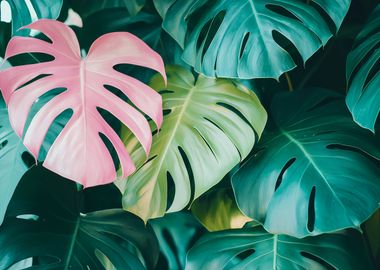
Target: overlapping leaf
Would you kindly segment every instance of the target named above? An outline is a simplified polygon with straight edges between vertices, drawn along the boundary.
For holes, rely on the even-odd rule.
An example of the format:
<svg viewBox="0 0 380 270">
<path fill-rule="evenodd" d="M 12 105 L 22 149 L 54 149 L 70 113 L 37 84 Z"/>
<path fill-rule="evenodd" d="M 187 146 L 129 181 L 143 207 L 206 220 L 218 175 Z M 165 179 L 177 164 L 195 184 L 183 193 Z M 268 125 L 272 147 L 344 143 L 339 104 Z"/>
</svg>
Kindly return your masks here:
<svg viewBox="0 0 380 270">
<path fill-rule="evenodd" d="M 145 219 L 161 216 L 168 210 L 169 212 L 181 210 L 206 191 L 217 183 L 237 164 L 248 155 L 254 144 L 262 132 L 267 118 L 266 112 L 255 94 L 243 86 L 228 80 L 207 78 L 200 75 L 196 80 L 191 72 L 177 66 L 168 66 L 167 71 L 169 80 L 166 88 L 158 76 L 152 80 L 151 86 L 163 95 L 163 108 L 165 113 L 163 126 L 160 131 L 155 134 L 151 151 L 148 161 L 144 164 L 125 182 L 125 186 L 121 187 L 124 192 L 123 201 L 124 208 Z M 127 131 L 124 137 L 127 147 L 130 151 L 134 160 L 142 160 L 143 154 L 137 142 Z M 168 194 L 168 188 L 174 183 L 172 188 Z"/>
<path fill-rule="evenodd" d="M 189 252 L 187 259 L 186 270 L 206 270 L 211 269 L 228 270 L 232 269 L 237 270 L 253 269 L 258 270 L 264 270 L 271 269 L 275 270 L 330 269 L 354 270 L 359 269 L 373 269 L 365 250 L 365 245 L 359 233 L 355 231 L 347 231 L 313 237 L 308 237 L 303 239 L 299 239 L 284 235 L 273 235 L 268 233 L 260 227 L 249 228 L 230 230 L 207 234 L 199 240 Z"/>
<path fill-rule="evenodd" d="M 233 177 L 232 183 L 239 207 L 245 214 L 262 223 L 267 230 L 273 233 L 288 234 L 299 237 L 333 231 L 349 227 L 358 227 L 378 208 L 380 200 L 380 148 L 377 139 L 368 131 L 361 128 L 354 123 L 346 109 L 342 96 L 324 89 L 307 89 L 276 96 L 271 105 L 270 114 L 273 122 L 254 155 L 245 163 Z"/>
<path fill-rule="evenodd" d="M 347 105 L 352 114 L 355 121 L 361 126 L 374 132 L 376 120 L 378 117 L 380 110 L 380 93 L 379 89 L 380 81 L 380 70 L 379 66 L 380 56 L 380 4 L 374 11 L 363 30 L 358 35 L 354 45 L 354 49 L 349 53 L 347 61 L 347 67 L 346 74 L 348 82 L 348 92 L 346 100 Z"/>
<path fill-rule="evenodd" d="M 0 229 L 0 264 L 2 269 L 6 269 L 19 262 L 32 257 L 33 269 L 86 269 L 97 270 L 106 269 L 104 263 L 108 262 L 118 269 L 134 270 L 153 269 L 158 259 L 158 245 L 157 240 L 150 226 L 146 226 L 141 219 L 120 209 L 121 196 L 117 189 L 110 185 L 99 187 L 94 190 L 88 189 L 78 193 L 76 183 L 63 178 L 39 166 L 32 169 L 26 174 L 18 186 L 9 206 L 5 220 Z"/>
<path fill-rule="evenodd" d="M 21 27 L 29 24 L 37 19 L 57 19 L 60 13 L 63 1 L 64 0 L 53 0 L 55 1 L 47 0 L 30 0 L 28 4 L 28 1 L 12 0 L 1 1 L 6 3 L 1 4 L 4 10 L 0 10 L 0 13 L 5 12 L 11 12 L 10 16 L 12 25 L 12 34 L 15 34 Z M 9 5 L 10 10 L 6 10 L 7 4 Z M 32 17 L 36 15 L 36 18 Z"/>
<path fill-rule="evenodd" d="M 350 0 L 316 0 L 312 1 L 292 0 L 223 0 L 219 1 L 193 0 L 180 1 L 176 0 L 154 0 L 155 5 L 160 14 L 164 17 L 163 28 L 176 39 L 184 49 L 183 57 L 186 62 L 195 67 L 195 70 L 208 76 L 250 78 L 278 78 L 281 74 L 294 68 L 296 65 L 292 56 L 284 47 L 290 44 L 295 46 L 302 58 L 303 62 L 310 58 L 320 47 L 326 44 L 332 34 L 328 24 L 328 19 L 324 19 L 325 12 L 338 30 L 350 6 Z"/>
<path fill-rule="evenodd" d="M 44 53 L 55 57 L 52 61 L 10 68 L 0 73 L 0 87 L 8 104 L 11 123 L 17 134 L 23 137 L 24 144 L 34 156 L 38 157 L 41 145 L 50 126 L 56 117 L 68 110 L 72 110 L 72 116 L 49 150 L 43 165 L 65 177 L 76 181 L 86 186 L 91 186 L 108 183 L 115 179 L 116 175 L 113 161 L 100 135 L 101 134 L 110 141 L 117 153 L 124 177 L 132 173 L 135 167 L 118 135 L 100 115 L 98 108 L 103 109 L 114 115 L 133 132 L 142 145 L 146 153 L 149 153 L 152 137 L 149 125 L 143 114 L 104 87 L 108 85 L 115 87 L 127 96 L 137 108 L 148 115 L 159 128 L 162 121 L 162 110 L 161 97 L 149 87 L 134 78 L 114 70 L 114 65 L 126 63 L 150 68 L 159 72 L 166 79 L 161 57 L 134 35 L 127 33 L 110 33 L 102 36 L 93 43 L 86 58 L 81 60 L 79 45 L 73 31 L 61 22 L 49 20 L 40 20 L 27 27 L 43 32 L 51 42 L 29 37 L 16 37 L 11 40 L 6 50 L 6 58 L 25 53 Z M 64 88 L 65 91 L 51 99 L 34 117 L 26 130 L 25 125 L 29 111 L 34 101 L 44 94 L 58 88 Z"/>
</svg>

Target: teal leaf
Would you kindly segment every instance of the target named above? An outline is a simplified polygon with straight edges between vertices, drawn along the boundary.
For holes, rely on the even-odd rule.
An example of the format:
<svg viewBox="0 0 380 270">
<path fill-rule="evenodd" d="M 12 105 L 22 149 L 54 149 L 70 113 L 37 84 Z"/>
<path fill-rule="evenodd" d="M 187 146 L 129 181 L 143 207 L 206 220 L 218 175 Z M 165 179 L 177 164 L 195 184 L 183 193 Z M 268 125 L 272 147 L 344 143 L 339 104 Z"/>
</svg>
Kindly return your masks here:
<svg viewBox="0 0 380 270">
<path fill-rule="evenodd" d="M 342 95 L 322 89 L 306 89 L 277 95 L 272 102 L 269 115 L 272 120 L 269 125 L 254 153 L 241 167 L 231 180 L 239 208 L 248 216 L 259 222 L 271 233 L 286 234 L 301 237 L 335 231 L 341 229 L 351 227 L 357 228 L 378 208 L 380 200 L 380 150 L 378 139 L 368 131 L 361 128 L 353 122 L 347 110 Z"/>
<path fill-rule="evenodd" d="M 281 74 L 296 67 L 295 60 L 289 52 L 288 46 L 295 46 L 304 63 L 320 48 L 326 44 L 335 31 L 330 31 L 329 22 L 331 18 L 334 29 L 339 28 L 350 6 L 350 0 L 315 0 L 308 4 L 300 0 L 222 0 L 218 1 L 196 0 L 181 1 L 177 0 L 154 1 L 157 10 L 164 18 L 163 27 L 184 49 L 183 59 L 198 72 L 210 77 L 223 77 L 247 79 L 254 78 L 279 78 Z M 324 18 L 326 12 L 329 19 Z"/>
<path fill-rule="evenodd" d="M 177 212 L 167 214 L 163 217 L 155 219 L 151 219 L 149 223 L 152 227 L 156 235 L 159 242 L 161 256 L 158 264 L 156 268 L 158 270 L 164 269 L 169 270 L 181 270 L 185 268 L 186 254 L 190 248 L 206 231 L 200 223 L 188 212 Z"/>
<path fill-rule="evenodd" d="M 354 119 L 359 125 L 372 131 L 373 133 L 375 130 L 375 124 L 380 111 L 380 93 L 379 89 L 380 81 L 380 67 L 378 64 L 380 60 L 380 6 L 379 4 L 370 17 L 364 28 L 357 37 L 353 49 L 348 56 L 347 60 L 346 73 L 348 84 L 348 92 L 346 100 L 347 105 Z"/>
<path fill-rule="evenodd" d="M 53 0 L 55 1 L 47 0 L 4 0 L 9 4 L 11 12 L 12 35 L 16 34 L 16 31 L 21 27 L 27 25 L 36 20 L 44 18 L 47 19 L 57 19 L 60 13 L 62 6 L 63 0 Z M 2 11 L 0 9 L 0 14 Z"/>
<path fill-rule="evenodd" d="M 284 235 L 275 235 L 267 233 L 262 227 L 246 228 L 216 232 L 207 234 L 200 239 L 189 252 L 187 259 L 186 270 L 206 270 L 210 269 L 227 270 L 241 270 L 245 269 L 266 270 L 271 269 L 275 270 L 332 269 L 350 270 L 365 269 L 373 269 L 368 258 L 363 240 L 360 234 L 356 231 L 344 231 L 336 233 L 300 239 Z"/>
</svg>

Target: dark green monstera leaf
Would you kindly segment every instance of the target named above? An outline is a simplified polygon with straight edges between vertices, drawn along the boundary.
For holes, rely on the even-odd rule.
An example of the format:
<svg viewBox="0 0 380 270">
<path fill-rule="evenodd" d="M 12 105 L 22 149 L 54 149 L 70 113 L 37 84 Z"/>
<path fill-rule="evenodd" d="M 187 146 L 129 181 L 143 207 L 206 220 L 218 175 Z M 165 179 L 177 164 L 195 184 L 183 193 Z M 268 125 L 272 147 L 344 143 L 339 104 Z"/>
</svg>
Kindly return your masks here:
<svg viewBox="0 0 380 270">
<path fill-rule="evenodd" d="M 287 234 L 300 237 L 334 231 L 350 227 L 358 227 L 378 208 L 380 200 L 380 147 L 377 138 L 367 130 L 361 128 L 353 122 L 345 106 L 343 96 L 323 89 L 305 89 L 276 96 L 271 104 L 270 115 L 272 122 L 257 149 L 255 154 L 244 163 L 232 179 L 232 183 L 239 208 L 247 215 L 263 224 L 266 229 L 272 233 Z"/>
<path fill-rule="evenodd" d="M 15 34 L 17 30 L 21 27 L 29 24 L 35 20 L 44 18 L 49 19 L 57 19 L 60 13 L 62 6 L 63 0 L 32 0 L 28 1 L 22 0 L 4 0 L 5 3 L 1 3 L 0 13 L 6 12 L 8 15 L 10 11 L 10 18 L 12 25 L 12 34 Z"/>
<path fill-rule="evenodd" d="M 283 73 L 292 69 L 296 66 L 295 61 L 289 51 L 294 45 L 304 63 L 320 48 L 325 45 L 333 34 L 327 22 L 331 19 L 335 28 L 338 30 L 350 6 L 350 0 L 314 0 L 310 1 L 296 0 L 222 0 L 218 1 L 198 0 L 154 0 L 155 5 L 158 11 L 164 18 L 163 27 L 184 49 L 183 59 L 199 72 L 211 77 L 266 78 L 277 78 Z M 325 12 L 329 18 L 325 20 Z"/>
<path fill-rule="evenodd" d="M 130 14 L 135 15 L 144 7 L 146 0 L 79 0 L 81 1 L 75 0 L 69 0 L 69 4 L 75 11 L 79 13 L 83 20 L 84 19 L 94 13 L 101 10 L 115 8 L 123 8 L 125 16 L 127 16 Z"/>
<path fill-rule="evenodd" d="M 380 110 L 380 93 L 379 89 L 380 81 L 380 68 L 379 64 L 380 58 L 380 5 L 378 5 L 364 28 L 357 37 L 352 51 L 348 56 L 346 74 L 349 88 L 346 100 L 347 105 L 355 121 L 361 126 L 374 132 L 376 120 L 378 117 Z"/>
<path fill-rule="evenodd" d="M 97 270 L 106 269 L 106 263 L 113 265 L 117 269 L 153 269 L 158 257 L 158 247 L 157 240 L 151 228 L 146 226 L 142 220 L 131 214 L 120 209 L 121 195 L 113 185 L 99 187 L 93 189 L 104 189 L 103 192 L 88 190 L 77 192 L 76 183 L 65 179 L 39 166 L 30 170 L 24 177 L 17 188 L 8 208 L 4 222 L 0 228 L 0 264 L 3 270 L 25 259 L 33 258 L 34 265 L 32 269 L 78 269 Z"/>
<path fill-rule="evenodd" d="M 216 232 L 207 234 L 200 239 L 189 252 L 187 259 L 186 270 L 206 270 L 210 269 L 227 270 L 241 270 L 245 269 L 260 270 L 266 270 L 270 269 L 277 270 L 304 270 L 302 269 L 328 270 L 337 269 L 342 270 L 373 269 L 369 261 L 363 241 L 360 234 L 356 231 L 346 231 L 301 239 L 296 238 L 284 235 L 274 235 L 268 233 L 261 227 L 246 228 Z"/>
<path fill-rule="evenodd" d="M 150 220 L 149 223 L 152 227 L 158 239 L 160 248 L 160 257 L 159 262 L 156 267 L 157 270 L 181 270 L 185 269 L 186 253 L 193 245 L 206 231 L 204 227 L 188 212 L 177 212 L 175 213 L 170 213 L 160 218 Z"/>
</svg>

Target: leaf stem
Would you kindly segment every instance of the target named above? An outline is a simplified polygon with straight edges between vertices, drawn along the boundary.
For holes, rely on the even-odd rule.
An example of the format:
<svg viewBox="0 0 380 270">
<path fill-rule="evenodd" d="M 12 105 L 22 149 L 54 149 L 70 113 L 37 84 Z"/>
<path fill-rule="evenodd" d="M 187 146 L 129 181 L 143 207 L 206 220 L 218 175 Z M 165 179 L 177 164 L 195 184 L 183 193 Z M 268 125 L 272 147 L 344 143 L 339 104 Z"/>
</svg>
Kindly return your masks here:
<svg viewBox="0 0 380 270">
<path fill-rule="evenodd" d="M 292 92 L 294 89 L 293 84 L 290 77 L 288 73 L 285 73 L 285 77 L 287 81 L 289 91 Z"/>
</svg>

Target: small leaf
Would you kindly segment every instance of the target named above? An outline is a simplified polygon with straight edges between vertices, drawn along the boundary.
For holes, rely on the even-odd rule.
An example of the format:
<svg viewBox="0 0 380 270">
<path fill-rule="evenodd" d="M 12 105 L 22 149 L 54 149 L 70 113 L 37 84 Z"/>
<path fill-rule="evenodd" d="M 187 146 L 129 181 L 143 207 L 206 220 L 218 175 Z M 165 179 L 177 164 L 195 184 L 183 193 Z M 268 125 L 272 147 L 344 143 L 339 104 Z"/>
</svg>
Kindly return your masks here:
<svg viewBox="0 0 380 270">
<path fill-rule="evenodd" d="M 165 87 L 159 77 L 152 78 L 151 86 L 163 96 L 164 122 L 159 132 L 155 131 L 153 145 L 147 162 L 143 165 L 126 181 L 124 186 L 119 185 L 124 192 L 123 201 L 123 208 L 139 216 L 145 220 L 164 215 L 165 211 L 171 212 L 181 210 L 217 183 L 237 164 L 248 155 L 255 142 L 261 134 L 266 123 L 267 115 L 259 100 L 255 94 L 243 86 L 228 80 L 207 78 L 201 75 L 196 80 L 191 72 L 175 65 L 167 68 L 169 86 Z M 133 160 L 140 164 L 144 159 L 144 153 L 138 143 L 128 131 L 123 136 L 124 140 Z M 167 192 L 173 181 L 173 189 Z M 167 203 L 168 195 L 172 196 Z"/>
<path fill-rule="evenodd" d="M 379 207 L 380 197 L 380 148 L 377 139 L 369 132 L 361 128 L 354 123 L 346 109 L 342 95 L 322 89 L 305 89 L 289 93 L 284 93 L 276 96 L 271 105 L 270 115 L 273 120 L 256 151 L 241 167 L 232 179 L 232 184 L 239 207 L 246 215 L 261 223 L 271 233 L 285 234 L 300 237 L 334 231 L 350 227 L 358 228 Z"/>
<path fill-rule="evenodd" d="M 109 183 L 115 180 L 116 174 L 112 158 L 100 135 L 104 135 L 111 143 L 116 151 L 122 168 L 122 174 L 125 178 L 134 171 L 135 167 L 117 134 L 102 117 L 97 108 L 108 111 L 117 118 L 134 133 L 142 145 L 145 152 L 149 153 L 152 137 L 149 125 L 143 114 L 110 91 L 105 86 L 114 86 L 127 96 L 141 111 L 145 113 L 160 127 L 162 120 L 162 110 L 161 97 L 149 87 L 135 79 L 119 72 L 114 69 L 114 65 L 126 63 L 150 68 L 159 72 L 166 79 L 162 58 L 142 41 L 130 33 L 109 33 L 97 39 L 93 44 L 86 58 L 81 60 L 79 45 L 73 31 L 61 22 L 50 20 L 40 20 L 27 27 L 43 32 L 51 42 L 29 37 L 14 37 L 7 46 L 6 58 L 25 53 L 44 53 L 55 57 L 52 61 L 9 68 L 0 73 L 0 87 L 9 108 L 9 115 L 12 126 L 18 135 L 23 137 L 24 144 L 37 159 L 46 133 L 54 119 L 66 110 L 72 111 L 72 116 L 50 149 L 43 164 L 47 168 L 65 177 L 76 181 L 86 187 Z M 64 88 L 65 91 L 51 99 L 33 118 L 29 126 L 25 128 L 28 113 L 33 103 L 42 95 L 56 88 Z"/>
<path fill-rule="evenodd" d="M 207 234 L 200 239 L 189 252 L 187 258 L 186 270 L 203 270 L 214 269 L 227 270 L 232 269 L 237 270 L 250 269 L 265 270 L 269 269 L 280 270 L 307 269 L 339 269 L 343 270 L 372 269 L 361 235 L 356 231 L 345 231 L 313 237 L 308 237 L 303 239 L 299 239 L 284 235 L 275 235 L 267 233 L 263 228 L 259 227 L 248 228 L 222 231 Z"/>
</svg>

